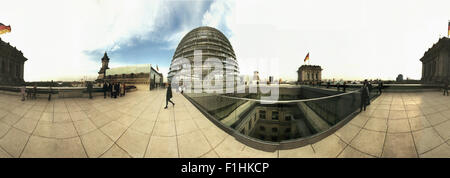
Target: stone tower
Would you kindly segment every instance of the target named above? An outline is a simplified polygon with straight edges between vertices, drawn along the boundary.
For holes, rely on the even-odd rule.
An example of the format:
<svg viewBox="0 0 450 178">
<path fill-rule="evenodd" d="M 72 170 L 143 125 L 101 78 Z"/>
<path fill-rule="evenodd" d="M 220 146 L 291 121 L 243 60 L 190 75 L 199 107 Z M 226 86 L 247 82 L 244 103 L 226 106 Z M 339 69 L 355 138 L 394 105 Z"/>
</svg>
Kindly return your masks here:
<svg viewBox="0 0 450 178">
<path fill-rule="evenodd" d="M 106 52 L 105 51 L 104 55 L 101 60 L 102 62 L 102 66 L 99 72 L 97 73 L 99 74 L 98 79 L 104 79 L 106 72 L 107 69 L 109 69 L 108 64 L 109 64 L 109 60 L 110 60 Z"/>
</svg>

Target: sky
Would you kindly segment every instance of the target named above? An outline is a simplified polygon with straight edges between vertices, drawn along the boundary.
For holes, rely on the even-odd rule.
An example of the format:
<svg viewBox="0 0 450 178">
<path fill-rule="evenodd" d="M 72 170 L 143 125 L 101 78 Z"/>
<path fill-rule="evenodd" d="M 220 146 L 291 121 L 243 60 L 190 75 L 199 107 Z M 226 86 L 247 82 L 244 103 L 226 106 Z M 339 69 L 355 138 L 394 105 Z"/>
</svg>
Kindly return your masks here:
<svg viewBox="0 0 450 178">
<path fill-rule="evenodd" d="M 148 64 L 157 65 L 162 73 L 166 76 L 175 50 L 181 38 L 191 30 L 200 26 L 209 26 L 217 28 L 227 36 L 233 47 L 242 74 L 252 74 L 256 69 L 263 78 L 270 75 L 285 80 L 297 80 L 297 68 L 304 64 L 303 59 L 309 51 L 310 55 L 309 64 L 322 66 L 322 79 L 344 79 L 348 80 L 375 79 L 394 80 L 398 74 L 414 79 L 421 79 L 421 64 L 419 60 L 427 50 L 443 36 L 447 36 L 450 0 L 400 0 L 396 1 L 382 0 L 220 0 L 213 1 L 201 0 L 72 0 L 42 0 L 38 1 L 26 0 L 0 0 L 0 23 L 12 26 L 12 32 L 0 36 L 1 39 L 20 49 L 28 60 L 25 64 L 24 77 L 25 81 L 58 80 L 79 80 L 85 77 L 95 79 L 101 66 L 101 58 L 106 50 L 110 58 L 110 67 L 139 64 Z"/>
</svg>

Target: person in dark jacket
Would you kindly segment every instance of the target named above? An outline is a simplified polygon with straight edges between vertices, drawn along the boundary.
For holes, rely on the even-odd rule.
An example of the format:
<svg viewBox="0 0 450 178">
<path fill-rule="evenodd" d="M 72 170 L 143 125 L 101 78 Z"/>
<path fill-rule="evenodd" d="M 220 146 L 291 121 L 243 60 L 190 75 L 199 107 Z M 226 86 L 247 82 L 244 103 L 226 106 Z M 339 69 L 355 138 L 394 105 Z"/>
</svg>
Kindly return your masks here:
<svg viewBox="0 0 450 178">
<path fill-rule="evenodd" d="M 52 88 L 53 84 L 53 80 L 52 80 L 49 87 L 49 93 L 48 91 L 49 96 L 48 97 L 48 101 L 51 101 L 51 98 L 53 90 Z"/>
<path fill-rule="evenodd" d="M 382 93 L 383 83 L 380 79 L 378 86 L 378 89 L 380 91 L 378 91 L 380 95 Z"/>
<path fill-rule="evenodd" d="M 367 81 L 365 81 L 362 88 L 361 89 L 361 101 L 360 112 L 362 112 L 364 108 L 364 111 L 366 110 L 366 106 L 368 105 L 369 96 L 368 85 Z"/>
<path fill-rule="evenodd" d="M 345 94 L 347 86 L 345 81 L 344 80 L 343 84 L 342 88 L 343 86 L 343 91 Z"/>
<path fill-rule="evenodd" d="M 104 100 L 105 99 L 106 99 L 108 88 L 108 86 L 106 82 L 103 84 Z"/>
<path fill-rule="evenodd" d="M 443 90 L 443 94 L 444 96 L 447 95 L 448 97 L 448 82 L 447 78 L 444 82 Z"/>
<path fill-rule="evenodd" d="M 172 97 L 172 92 L 171 85 L 169 82 L 166 94 L 166 105 L 164 109 L 167 109 L 168 107 L 168 102 L 172 103 L 174 107 L 175 103 L 170 100 Z"/>
<path fill-rule="evenodd" d="M 89 95 L 89 99 L 92 99 L 92 95 L 93 85 L 91 82 L 88 82 L 87 85 L 87 91 Z"/>
<path fill-rule="evenodd" d="M 37 86 L 38 85 L 34 84 L 33 89 L 33 94 L 32 99 L 36 99 L 37 95 L 36 97 L 37 93 Z"/>
<path fill-rule="evenodd" d="M 108 86 L 109 93 L 111 98 L 113 98 L 113 83 L 109 83 Z"/>
<path fill-rule="evenodd" d="M 117 97 L 119 93 L 119 89 L 120 91 L 119 86 L 119 84 L 117 83 L 115 83 L 113 87 L 114 87 L 114 98 L 118 98 Z"/>
</svg>

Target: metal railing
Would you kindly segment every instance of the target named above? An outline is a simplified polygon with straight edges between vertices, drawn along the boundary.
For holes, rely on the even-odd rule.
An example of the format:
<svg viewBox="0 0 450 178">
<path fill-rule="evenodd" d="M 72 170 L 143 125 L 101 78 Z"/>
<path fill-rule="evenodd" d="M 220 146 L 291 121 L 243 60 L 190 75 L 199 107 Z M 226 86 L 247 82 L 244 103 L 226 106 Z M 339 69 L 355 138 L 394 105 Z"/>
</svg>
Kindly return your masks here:
<svg viewBox="0 0 450 178">
<path fill-rule="evenodd" d="M 283 94 L 291 94 L 294 99 L 273 101 L 259 99 L 260 94 L 251 94 L 247 93 L 239 94 L 217 94 L 195 93 L 184 93 L 187 99 L 193 103 L 198 109 L 214 123 L 225 131 L 244 143 L 252 147 L 263 150 L 270 151 L 297 147 L 316 142 L 332 133 L 355 116 L 359 112 L 362 100 L 360 90 L 356 90 L 344 93 L 340 93 L 329 95 L 328 91 L 321 89 L 302 86 L 300 90 L 294 88 L 290 91 Z M 377 91 L 372 91 L 369 97 L 374 98 L 378 96 Z"/>
</svg>

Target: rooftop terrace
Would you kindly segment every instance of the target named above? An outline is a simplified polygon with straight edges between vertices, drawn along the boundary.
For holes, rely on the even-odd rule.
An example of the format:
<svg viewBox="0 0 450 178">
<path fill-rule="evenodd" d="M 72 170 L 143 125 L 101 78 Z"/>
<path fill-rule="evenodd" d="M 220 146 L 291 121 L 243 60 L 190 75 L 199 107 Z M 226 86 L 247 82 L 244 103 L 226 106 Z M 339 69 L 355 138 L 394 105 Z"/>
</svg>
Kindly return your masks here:
<svg viewBox="0 0 450 178">
<path fill-rule="evenodd" d="M 44 99 L 21 101 L 19 96 L 0 94 L 0 157 L 156 157 L 301 157 L 450 157 L 450 97 L 445 97 L 439 92 L 395 93 L 385 93 L 372 102 L 367 111 L 359 114 L 348 123 L 333 134 L 316 143 L 293 149 L 266 152 L 246 146 L 216 126 L 199 111 L 183 96 L 174 92 L 175 106 L 165 110 L 165 90 L 141 91 L 129 93 L 124 97 L 115 99 L 96 97 L 92 100 L 84 98 L 74 98 L 56 99 L 49 102 Z"/>
</svg>

